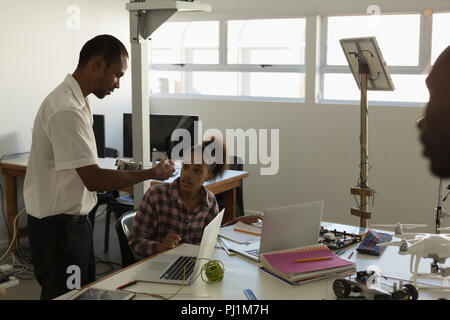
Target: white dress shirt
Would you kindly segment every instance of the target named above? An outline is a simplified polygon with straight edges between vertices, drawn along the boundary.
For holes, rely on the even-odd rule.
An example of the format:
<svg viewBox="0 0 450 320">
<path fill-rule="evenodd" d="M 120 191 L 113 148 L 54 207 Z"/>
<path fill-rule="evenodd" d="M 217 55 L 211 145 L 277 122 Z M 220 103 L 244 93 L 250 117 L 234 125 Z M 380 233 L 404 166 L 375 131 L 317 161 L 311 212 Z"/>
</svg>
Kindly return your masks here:
<svg viewBox="0 0 450 320">
<path fill-rule="evenodd" d="M 88 191 L 75 169 L 98 163 L 96 144 L 93 129 L 93 118 L 88 102 L 84 97 L 78 83 L 69 73 L 63 82 L 46 97 L 39 109 L 34 123 L 31 150 L 24 183 L 24 197 L 27 213 L 37 218 L 42 218 L 59 214 L 63 214 L 87 215 L 97 202 L 96 193 Z"/>
</svg>

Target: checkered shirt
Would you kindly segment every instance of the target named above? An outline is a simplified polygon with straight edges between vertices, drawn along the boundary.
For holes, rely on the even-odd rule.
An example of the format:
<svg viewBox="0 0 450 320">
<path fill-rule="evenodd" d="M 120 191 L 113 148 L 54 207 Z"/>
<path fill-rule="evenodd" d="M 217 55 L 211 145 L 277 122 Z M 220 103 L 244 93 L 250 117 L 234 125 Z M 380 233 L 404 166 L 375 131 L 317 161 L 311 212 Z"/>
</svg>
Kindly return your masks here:
<svg viewBox="0 0 450 320">
<path fill-rule="evenodd" d="M 219 213 L 219 208 L 216 200 L 214 194 L 210 191 L 202 187 L 201 191 L 202 195 L 201 202 L 189 213 L 181 197 L 178 187 L 179 178 L 172 182 L 151 186 L 147 191 L 137 211 L 129 241 L 130 247 L 137 256 L 144 257 L 150 256 L 156 253 L 156 246 L 168 233 L 177 233 L 181 238 L 181 242 L 188 243 L 200 243 L 204 228 Z"/>
</svg>

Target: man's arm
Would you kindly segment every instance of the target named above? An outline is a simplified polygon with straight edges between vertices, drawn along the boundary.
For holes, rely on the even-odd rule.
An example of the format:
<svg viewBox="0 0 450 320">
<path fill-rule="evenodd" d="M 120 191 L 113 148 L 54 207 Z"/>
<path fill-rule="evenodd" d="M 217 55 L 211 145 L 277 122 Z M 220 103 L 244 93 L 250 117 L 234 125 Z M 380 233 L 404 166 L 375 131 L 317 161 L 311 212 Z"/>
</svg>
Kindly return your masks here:
<svg viewBox="0 0 450 320">
<path fill-rule="evenodd" d="M 162 161 L 153 168 L 151 169 L 136 171 L 126 171 L 106 169 L 101 168 L 97 165 L 91 165 L 75 169 L 77 172 L 84 184 L 89 191 L 95 191 L 100 192 L 105 191 L 118 190 L 122 188 L 132 186 L 140 182 L 151 179 L 166 180 L 172 176 L 175 169 L 173 161 L 169 160 Z"/>
</svg>

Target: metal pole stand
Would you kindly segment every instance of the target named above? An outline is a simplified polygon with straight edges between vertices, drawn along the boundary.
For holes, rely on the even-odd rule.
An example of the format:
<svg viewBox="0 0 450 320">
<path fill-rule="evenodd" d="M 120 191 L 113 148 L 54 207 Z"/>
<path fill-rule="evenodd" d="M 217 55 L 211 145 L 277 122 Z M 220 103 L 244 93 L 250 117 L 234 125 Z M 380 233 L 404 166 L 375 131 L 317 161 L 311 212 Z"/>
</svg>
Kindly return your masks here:
<svg viewBox="0 0 450 320">
<path fill-rule="evenodd" d="M 443 182 L 444 184 L 443 178 L 440 178 L 439 188 L 438 197 L 438 203 L 436 208 L 435 209 L 435 234 L 439 234 L 440 232 L 441 224 L 441 220 L 444 218 L 448 217 L 449 215 L 443 207 Z"/>
<path fill-rule="evenodd" d="M 359 69 L 361 88 L 361 111 L 361 124 L 360 147 L 360 183 L 359 187 L 351 188 L 351 194 L 360 196 L 360 208 L 351 208 L 351 215 L 360 217 L 360 227 L 367 228 L 367 220 L 371 218 L 371 212 L 368 211 L 368 198 L 373 196 L 373 190 L 368 187 L 368 113 L 367 90 L 368 76 L 370 72 L 367 63 L 360 61 Z"/>
</svg>

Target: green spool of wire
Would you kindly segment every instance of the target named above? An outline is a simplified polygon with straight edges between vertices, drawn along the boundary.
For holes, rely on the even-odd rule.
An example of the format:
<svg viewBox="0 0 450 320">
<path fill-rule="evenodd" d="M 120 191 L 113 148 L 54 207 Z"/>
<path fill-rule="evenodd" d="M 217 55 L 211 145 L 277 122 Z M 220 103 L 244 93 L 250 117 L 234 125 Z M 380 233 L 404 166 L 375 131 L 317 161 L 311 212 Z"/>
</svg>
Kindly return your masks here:
<svg viewBox="0 0 450 320">
<path fill-rule="evenodd" d="M 203 272 L 202 275 L 202 279 L 206 282 L 217 282 L 222 280 L 224 276 L 224 266 L 222 261 L 216 260 L 211 260 L 209 261 L 203 265 L 202 270 L 208 280 L 203 279 Z"/>
</svg>

